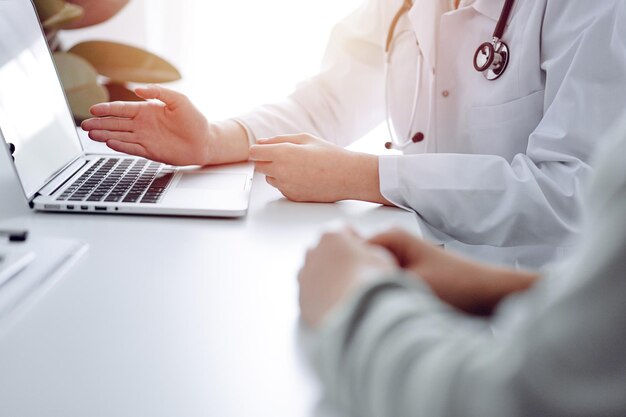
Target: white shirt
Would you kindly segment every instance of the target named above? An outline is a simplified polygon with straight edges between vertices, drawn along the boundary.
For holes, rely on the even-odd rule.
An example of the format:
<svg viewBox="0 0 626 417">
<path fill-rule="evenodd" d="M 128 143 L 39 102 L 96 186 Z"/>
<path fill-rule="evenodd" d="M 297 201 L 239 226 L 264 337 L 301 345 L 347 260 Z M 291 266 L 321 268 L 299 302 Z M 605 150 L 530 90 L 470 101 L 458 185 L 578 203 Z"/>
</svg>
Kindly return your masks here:
<svg viewBox="0 0 626 417">
<path fill-rule="evenodd" d="M 464 315 L 444 304 L 415 278 L 397 277 L 368 286 L 326 320 L 317 340 L 316 365 L 329 397 L 352 415 L 363 417 L 407 417 L 428 416 L 499 417 L 552 416 L 557 417 L 626 416 L 626 220 L 626 123 L 610 137 L 597 163 L 597 171 L 588 194 L 584 237 L 573 255 L 565 262 L 549 271 L 540 283 L 523 295 L 507 299 L 494 318 L 499 330 L 494 337 L 488 330 L 482 320 Z"/>
<path fill-rule="evenodd" d="M 464 1 L 459 9 L 450 11 L 448 1 L 416 0 L 410 13 L 401 20 L 397 31 L 412 31 L 399 42 L 393 59 L 392 118 L 397 127 L 408 123 L 416 78 L 416 64 L 420 51 L 423 58 L 416 118 L 411 132 L 424 132 L 425 140 L 408 148 L 403 156 L 380 157 L 381 194 L 398 206 L 415 211 L 427 226 L 425 232 L 460 249 L 474 250 L 476 257 L 535 267 L 567 250 L 580 229 L 580 188 L 592 172 L 588 160 L 604 129 L 616 120 L 619 110 L 626 107 L 626 53 L 616 19 L 623 9 L 624 0 L 524 0 L 515 3 L 504 37 L 511 49 L 511 61 L 505 74 L 496 81 L 488 81 L 471 65 L 477 46 L 491 38 L 505 0 Z M 239 118 L 257 138 L 306 132 L 344 146 L 361 137 L 385 119 L 384 47 L 390 23 L 403 0 L 369 0 L 334 29 L 320 74 L 301 84 L 285 102 L 267 105 Z"/>
</svg>

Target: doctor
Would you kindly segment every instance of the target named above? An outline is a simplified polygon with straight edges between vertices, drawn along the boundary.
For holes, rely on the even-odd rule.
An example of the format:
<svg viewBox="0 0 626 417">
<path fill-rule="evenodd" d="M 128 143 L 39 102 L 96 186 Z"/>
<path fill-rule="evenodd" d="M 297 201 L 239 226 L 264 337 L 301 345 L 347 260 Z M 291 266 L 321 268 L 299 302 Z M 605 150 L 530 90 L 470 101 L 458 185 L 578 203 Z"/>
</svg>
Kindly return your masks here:
<svg viewBox="0 0 626 417">
<path fill-rule="evenodd" d="M 157 86 L 136 90 L 141 97 L 160 102 L 99 104 L 91 110 L 96 117 L 83 123 L 93 140 L 105 142 L 113 149 L 177 165 L 226 163 L 250 159 L 285 196 L 293 201 L 333 202 L 350 198 L 413 209 L 433 231 L 463 244 L 507 250 L 513 248 L 565 249 L 579 229 L 581 184 L 592 172 L 587 160 L 598 141 L 598 133 L 613 123 L 626 104 L 626 51 L 616 32 L 615 17 L 622 0 L 587 1 L 577 0 L 414 0 L 369 0 L 334 29 L 320 74 L 300 85 L 290 97 L 231 120 L 209 123 L 183 95 Z M 387 117 L 390 121 L 390 146 L 403 151 L 404 155 L 379 157 L 347 151 L 343 147 L 366 134 Z M 495 255 L 508 262 L 518 262 L 515 256 Z"/>
</svg>

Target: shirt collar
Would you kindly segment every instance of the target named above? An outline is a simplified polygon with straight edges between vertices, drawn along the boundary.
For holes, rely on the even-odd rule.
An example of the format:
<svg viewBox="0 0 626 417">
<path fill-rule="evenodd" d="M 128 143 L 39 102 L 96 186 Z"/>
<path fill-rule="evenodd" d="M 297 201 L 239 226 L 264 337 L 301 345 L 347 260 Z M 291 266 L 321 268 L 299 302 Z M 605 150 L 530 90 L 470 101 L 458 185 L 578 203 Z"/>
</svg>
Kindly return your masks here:
<svg viewBox="0 0 626 417">
<path fill-rule="evenodd" d="M 409 12 L 409 17 L 422 51 L 426 67 L 434 70 L 436 59 L 436 46 L 438 43 L 439 28 L 442 15 L 452 10 L 451 2 L 448 0 L 414 0 L 413 6 Z M 497 22 L 501 15 L 505 0 L 462 0 L 460 3 L 460 8 L 471 6 L 478 12 Z"/>
<path fill-rule="evenodd" d="M 505 1 L 506 0 L 476 0 L 471 2 L 475 10 L 484 15 L 497 22 L 501 16 Z"/>
</svg>

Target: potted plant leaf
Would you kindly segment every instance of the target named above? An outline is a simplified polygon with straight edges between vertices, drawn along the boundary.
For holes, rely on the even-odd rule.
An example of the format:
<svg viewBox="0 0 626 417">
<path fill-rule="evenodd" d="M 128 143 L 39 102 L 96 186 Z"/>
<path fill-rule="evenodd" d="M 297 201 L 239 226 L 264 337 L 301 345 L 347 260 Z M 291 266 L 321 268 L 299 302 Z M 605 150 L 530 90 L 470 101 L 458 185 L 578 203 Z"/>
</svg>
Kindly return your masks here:
<svg viewBox="0 0 626 417">
<path fill-rule="evenodd" d="M 66 50 L 58 38 L 59 31 L 83 28 L 99 24 L 106 21 L 114 16 L 127 5 L 130 0 L 34 0 L 40 19 L 50 46 L 72 111 L 77 123 L 90 117 L 89 108 L 95 104 L 107 101 L 141 101 L 128 86 L 129 83 L 164 83 L 179 80 L 181 76 L 178 70 L 165 60 L 152 53 L 136 47 L 115 42 L 94 40 L 82 42 Z"/>
</svg>

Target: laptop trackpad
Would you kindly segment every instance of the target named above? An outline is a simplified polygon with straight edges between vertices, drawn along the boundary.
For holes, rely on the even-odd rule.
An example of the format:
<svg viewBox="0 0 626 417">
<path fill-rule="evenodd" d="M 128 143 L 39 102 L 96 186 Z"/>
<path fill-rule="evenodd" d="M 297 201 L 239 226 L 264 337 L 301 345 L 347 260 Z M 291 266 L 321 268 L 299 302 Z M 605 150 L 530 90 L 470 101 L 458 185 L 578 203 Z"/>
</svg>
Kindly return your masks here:
<svg viewBox="0 0 626 417">
<path fill-rule="evenodd" d="M 247 176 L 243 174 L 228 174 L 218 173 L 196 172 L 184 172 L 175 187 L 179 189 L 214 190 L 225 190 L 236 191 L 245 189 Z"/>
</svg>

